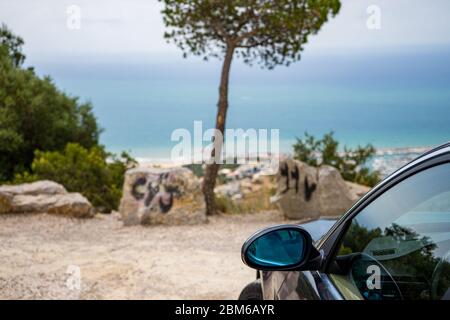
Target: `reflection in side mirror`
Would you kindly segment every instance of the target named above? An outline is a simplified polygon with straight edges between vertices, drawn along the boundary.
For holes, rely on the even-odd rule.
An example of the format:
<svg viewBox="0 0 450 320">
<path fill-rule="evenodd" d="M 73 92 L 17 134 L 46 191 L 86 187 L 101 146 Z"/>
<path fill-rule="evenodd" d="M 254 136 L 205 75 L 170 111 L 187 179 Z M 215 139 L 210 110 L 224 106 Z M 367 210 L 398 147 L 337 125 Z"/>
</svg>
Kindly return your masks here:
<svg viewBox="0 0 450 320">
<path fill-rule="evenodd" d="M 311 237 L 307 231 L 296 225 L 284 225 L 273 227 L 260 231 L 248 239 L 244 244 L 242 248 L 242 258 L 245 264 L 253 268 L 263 270 L 286 270 L 298 268 L 308 260 L 309 254 L 312 247 L 312 242 Z"/>
</svg>

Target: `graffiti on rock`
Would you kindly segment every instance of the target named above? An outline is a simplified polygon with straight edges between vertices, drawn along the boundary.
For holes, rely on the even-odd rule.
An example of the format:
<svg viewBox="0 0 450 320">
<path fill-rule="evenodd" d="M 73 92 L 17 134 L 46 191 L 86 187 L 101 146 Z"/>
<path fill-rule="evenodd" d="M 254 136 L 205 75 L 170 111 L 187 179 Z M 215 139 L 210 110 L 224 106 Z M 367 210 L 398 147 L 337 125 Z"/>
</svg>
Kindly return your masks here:
<svg viewBox="0 0 450 320">
<path fill-rule="evenodd" d="M 145 177 L 138 177 L 132 185 L 131 194 L 138 201 L 143 201 L 145 207 L 151 210 L 154 209 L 158 209 L 162 213 L 166 213 L 170 211 L 174 203 L 174 198 L 180 194 L 178 187 L 174 183 L 174 177 L 169 173 L 161 173 L 157 179 L 150 180 Z"/>
<path fill-rule="evenodd" d="M 286 185 L 284 189 L 281 193 L 283 194 L 289 191 L 291 187 L 290 186 L 290 180 L 292 179 L 295 184 L 295 193 L 299 193 L 299 187 L 301 176 L 300 170 L 296 165 L 290 171 L 288 165 L 286 162 L 280 169 L 280 175 L 286 179 Z M 313 194 L 317 187 L 316 183 L 310 183 L 306 175 L 305 174 L 304 183 L 304 195 L 305 201 L 310 201 Z"/>
<path fill-rule="evenodd" d="M 305 177 L 304 183 L 304 187 L 305 193 L 304 191 L 305 200 L 308 201 L 310 200 L 313 193 L 316 189 L 316 183 L 309 184 L 308 179 L 309 178 Z"/>
<path fill-rule="evenodd" d="M 137 178 L 135 182 L 133 183 L 131 192 L 133 196 L 136 200 L 141 200 L 144 198 L 145 194 L 145 193 L 140 192 L 139 189 L 140 187 L 145 185 L 147 183 L 147 179 L 143 177 L 139 177 L 141 178 Z"/>
<path fill-rule="evenodd" d="M 281 176 L 286 178 L 286 184 L 285 189 L 280 193 L 283 194 L 289 191 L 290 188 L 289 183 L 289 169 L 287 163 L 285 163 L 283 167 L 280 168 L 280 174 Z"/>
<path fill-rule="evenodd" d="M 299 186 L 300 174 L 299 169 L 296 165 L 293 171 L 291 171 L 292 180 L 293 178 L 295 182 L 295 188 L 297 194 L 299 190 Z M 305 177 L 306 180 L 305 181 L 308 179 Z"/>
</svg>

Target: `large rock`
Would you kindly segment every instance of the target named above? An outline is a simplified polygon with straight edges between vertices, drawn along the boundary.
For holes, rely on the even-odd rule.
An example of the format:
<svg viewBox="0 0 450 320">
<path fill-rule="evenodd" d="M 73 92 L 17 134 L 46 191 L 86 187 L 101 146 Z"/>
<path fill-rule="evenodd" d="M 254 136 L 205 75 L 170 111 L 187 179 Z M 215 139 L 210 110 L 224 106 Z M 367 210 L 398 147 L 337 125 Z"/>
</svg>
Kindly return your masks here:
<svg viewBox="0 0 450 320">
<path fill-rule="evenodd" d="M 205 207 L 201 191 L 200 182 L 189 169 L 180 167 L 163 169 L 155 168 L 135 168 L 127 171 L 119 210 L 123 221 L 124 225 L 149 224 L 194 224 L 206 222 Z"/>
<path fill-rule="evenodd" d="M 284 214 L 288 218 L 302 220 L 316 219 L 320 217 L 338 217 L 347 211 L 351 206 L 362 194 L 364 190 L 368 191 L 368 188 L 354 184 L 350 189 L 348 184 L 341 176 L 336 168 L 329 166 L 323 166 L 316 168 L 296 160 L 287 160 L 280 163 L 278 178 L 277 194 L 275 198 Z"/>
<path fill-rule="evenodd" d="M 367 186 L 359 185 L 359 184 L 347 181 L 345 181 L 350 192 L 353 203 L 357 201 L 367 193 L 370 189 L 371 188 Z"/>
<path fill-rule="evenodd" d="M 335 216 L 343 214 L 350 208 L 353 203 L 352 196 L 345 182 L 336 168 L 326 165 L 325 165 L 318 168 L 318 176 L 317 199 L 319 203 L 319 212 L 320 216 Z"/>
<path fill-rule="evenodd" d="M 0 214 L 3 213 L 7 213 L 12 211 L 12 203 L 13 195 L 5 192 L 1 192 L 0 190 Z"/>
<path fill-rule="evenodd" d="M 0 193 L 7 193 L 13 195 L 48 195 L 63 194 L 67 194 L 66 189 L 61 185 L 55 182 L 47 180 L 43 180 L 35 182 L 16 185 L 6 185 L 0 186 Z"/>
<path fill-rule="evenodd" d="M 63 186 L 51 181 L 39 181 L 34 183 L 11 186 L 0 186 L 0 213 L 46 213 L 66 216 L 80 218 L 93 217 L 94 211 L 89 201 L 79 193 L 68 193 Z"/>
<path fill-rule="evenodd" d="M 88 218 L 93 216 L 95 212 L 90 203 L 85 197 L 78 193 L 70 193 L 66 195 L 55 196 L 56 200 L 52 205 L 47 211 L 49 214 L 53 214 L 73 217 L 78 218 Z"/>
<path fill-rule="evenodd" d="M 317 172 L 316 168 L 309 166 L 302 162 L 293 160 L 286 160 L 288 161 L 281 162 L 278 177 L 278 186 L 277 188 L 278 202 L 282 211 L 287 218 L 296 219 L 318 218 L 320 214 L 320 208 L 316 190 L 317 188 Z"/>
</svg>

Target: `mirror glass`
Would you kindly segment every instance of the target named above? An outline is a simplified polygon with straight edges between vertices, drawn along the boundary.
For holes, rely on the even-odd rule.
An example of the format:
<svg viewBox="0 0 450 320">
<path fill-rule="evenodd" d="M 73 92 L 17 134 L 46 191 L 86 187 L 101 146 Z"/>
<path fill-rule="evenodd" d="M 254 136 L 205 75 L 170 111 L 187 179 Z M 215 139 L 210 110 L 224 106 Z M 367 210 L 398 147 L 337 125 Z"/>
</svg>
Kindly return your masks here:
<svg viewBox="0 0 450 320">
<path fill-rule="evenodd" d="M 298 229 L 283 229 L 272 231 L 261 236 L 254 240 L 249 246 L 246 252 L 246 258 L 255 265 L 263 267 L 285 267 L 295 265 L 301 263 L 305 257 L 305 244 L 306 240 L 304 235 Z"/>
</svg>

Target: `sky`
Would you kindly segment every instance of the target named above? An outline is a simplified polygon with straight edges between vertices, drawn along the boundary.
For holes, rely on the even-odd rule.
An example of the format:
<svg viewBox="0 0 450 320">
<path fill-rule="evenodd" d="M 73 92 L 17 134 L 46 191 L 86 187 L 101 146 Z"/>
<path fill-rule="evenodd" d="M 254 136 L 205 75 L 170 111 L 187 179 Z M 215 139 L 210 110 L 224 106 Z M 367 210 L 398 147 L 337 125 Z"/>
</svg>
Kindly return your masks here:
<svg viewBox="0 0 450 320">
<path fill-rule="evenodd" d="M 24 51 L 31 61 L 42 61 L 62 58 L 93 59 L 100 57 L 127 55 L 163 60 L 175 55 L 180 56 L 180 51 L 172 44 L 167 44 L 163 37 L 164 28 L 160 12 L 163 4 L 154 0 L 0 0 L 0 21 L 5 23 L 17 34 L 26 40 Z M 307 53 L 324 54 L 339 52 L 398 50 L 410 50 L 418 47 L 445 46 L 450 45 L 450 20 L 448 16 L 450 9 L 450 0 L 342 0 L 342 7 L 340 13 L 328 22 L 317 35 L 311 38 L 307 48 Z M 74 4 L 81 10 L 80 29 L 71 29 L 67 27 L 68 19 L 67 9 Z M 373 15 L 373 11 L 367 12 L 372 4 L 380 9 L 380 29 L 368 29 L 367 22 Z"/>
<path fill-rule="evenodd" d="M 351 144 L 355 139 L 355 129 L 360 140 L 388 145 L 426 145 L 448 139 L 448 116 L 450 73 L 450 0 L 341 0 L 342 6 L 338 15 L 328 21 L 316 35 L 310 37 L 303 53 L 301 62 L 268 72 L 257 67 L 251 68 L 238 61 L 233 61 L 230 96 L 238 108 L 230 108 L 229 123 L 242 127 L 255 126 L 259 128 L 277 127 L 292 138 L 302 128 L 310 130 L 317 135 L 333 128 L 342 142 Z M 136 142 L 136 149 L 149 147 L 142 141 L 167 141 L 173 125 L 185 125 L 187 119 L 202 119 L 205 114 L 212 123 L 213 115 L 209 108 L 215 105 L 221 63 L 216 59 L 206 63 L 199 58 L 183 59 L 180 50 L 163 38 L 164 28 L 161 14 L 162 4 L 156 0 L 0 0 L 0 20 L 25 40 L 24 52 L 27 57 L 25 65 L 34 67 L 38 75 L 50 75 L 58 87 L 71 95 L 79 96 L 82 101 L 90 101 L 105 133 L 101 135 L 104 143 L 119 150 Z M 344 112 L 327 109 L 335 106 L 355 110 L 367 106 L 364 122 L 348 116 Z M 70 12 L 74 5 L 80 10 L 80 28 L 71 28 Z M 322 114 L 319 121 L 314 112 L 317 105 L 330 114 Z M 282 111 L 272 114 L 273 105 Z M 417 123 L 429 122 L 418 129 Z M 404 109 L 408 107 L 408 117 L 404 117 Z M 379 123 L 386 124 L 380 131 Z M 133 131 L 127 127 L 133 122 Z M 261 113 L 260 105 L 267 113 Z M 360 122 L 366 127 L 357 127 Z M 255 113 L 263 115 L 254 118 Z"/>
</svg>

